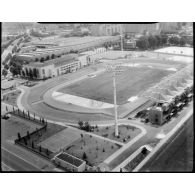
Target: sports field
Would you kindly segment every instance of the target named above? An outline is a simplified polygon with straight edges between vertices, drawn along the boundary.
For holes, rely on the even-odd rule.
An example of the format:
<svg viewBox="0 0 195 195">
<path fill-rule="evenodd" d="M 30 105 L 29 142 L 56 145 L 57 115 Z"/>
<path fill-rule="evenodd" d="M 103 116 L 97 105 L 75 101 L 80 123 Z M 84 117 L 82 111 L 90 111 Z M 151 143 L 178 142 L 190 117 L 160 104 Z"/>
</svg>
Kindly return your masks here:
<svg viewBox="0 0 195 195">
<path fill-rule="evenodd" d="M 130 97 L 140 94 L 153 85 L 157 83 L 164 77 L 171 73 L 171 71 L 152 68 L 145 67 L 130 67 L 119 75 L 116 80 L 117 90 L 117 104 L 121 105 L 127 102 Z M 78 96 L 95 100 L 109 103 L 113 103 L 113 92 L 112 73 L 106 72 L 102 74 L 95 77 L 89 78 L 66 87 L 60 89 L 59 92 L 67 93 L 68 94 Z"/>
<path fill-rule="evenodd" d="M 45 140 L 38 145 L 42 145 L 40 146 L 47 148 L 51 151 L 53 152 L 57 152 L 61 149 L 65 148 L 68 145 L 75 141 L 81 137 L 79 133 L 73 130 L 67 128 L 57 133 Z"/>
</svg>

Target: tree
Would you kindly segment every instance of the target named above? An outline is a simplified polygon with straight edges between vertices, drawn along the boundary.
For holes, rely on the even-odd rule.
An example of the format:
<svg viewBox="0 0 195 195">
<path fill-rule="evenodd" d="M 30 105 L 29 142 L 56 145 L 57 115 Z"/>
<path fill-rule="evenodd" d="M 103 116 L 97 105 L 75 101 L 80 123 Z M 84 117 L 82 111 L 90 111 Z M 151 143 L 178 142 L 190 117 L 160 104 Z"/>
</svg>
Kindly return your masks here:
<svg viewBox="0 0 195 195">
<path fill-rule="evenodd" d="M 51 56 L 51 59 L 54 59 L 55 57 L 55 55 L 53 53 Z"/>
<path fill-rule="evenodd" d="M 7 76 L 8 72 L 5 68 L 2 70 L 2 74 L 4 77 Z"/>
<path fill-rule="evenodd" d="M 79 128 L 82 129 L 83 127 L 83 121 L 78 121 Z"/>
<path fill-rule="evenodd" d="M 24 138 L 24 144 L 27 145 L 27 141 L 25 137 Z"/>
<path fill-rule="evenodd" d="M 168 38 L 168 36 L 166 34 L 162 34 L 161 37 L 162 45 L 163 45 L 167 44 Z"/>
<path fill-rule="evenodd" d="M 156 40 L 156 46 L 158 47 L 162 45 L 162 37 L 158 35 L 155 36 Z"/>
<path fill-rule="evenodd" d="M 19 132 L 18 133 L 18 140 L 22 139 L 21 138 L 21 136 Z"/>
<path fill-rule="evenodd" d="M 28 130 L 27 133 L 27 138 L 30 139 L 30 135 Z"/>
<path fill-rule="evenodd" d="M 32 140 L 32 147 L 34 150 L 34 142 Z"/>
<path fill-rule="evenodd" d="M 146 155 L 147 154 L 147 150 L 145 146 L 142 150 L 142 154 Z"/>
<path fill-rule="evenodd" d="M 91 132 L 91 127 L 89 123 L 89 122 L 86 121 L 84 124 L 84 129 L 89 132 L 90 130 Z"/>
<path fill-rule="evenodd" d="M 44 62 L 44 58 L 42 57 L 40 60 L 40 62 Z"/>
<path fill-rule="evenodd" d="M 9 68 L 10 67 L 6 64 L 5 63 L 4 67 L 7 71 Z"/>
<path fill-rule="evenodd" d="M 147 37 L 143 36 L 136 42 L 137 47 L 140 49 L 144 50 L 148 49 L 149 45 Z"/>
<path fill-rule="evenodd" d="M 156 37 L 151 35 L 151 36 L 148 37 L 148 39 L 149 47 L 153 49 L 157 46 L 157 41 Z"/>
<path fill-rule="evenodd" d="M 46 155 L 49 156 L 49 151 L 50 150 L 46 149 Z"/>
<path fill-rule="evenodd" d="M 86 160 L 87 158 L 87 156 L 85 152 L 83 154 L 83 159 Z"/>
<path fill-rule="evenodd" d="M 14 63 L 14 64 L 10 66 L 10 71 L 14 76 L 20 74 L 21 74 L 22 68 L 23 67 L 19 64 Z"/>
<path fill-rule="evenodd" d="M 183 37 L 181 37 L 180 42 L 180 46 L 185 46 L 186 44 L 186 39 Z"/>
<path fill-rule="evenodd" d="M 103 152 L 105 152 L 105 149 L 103 147 Z"/>
<path fill-rule="evenodd" d="M 176 36 L 171 37 L 169 39 L 169 43 L 174 45 L 178 45 L 180 41 L 180 39 Z"/>
</svg>

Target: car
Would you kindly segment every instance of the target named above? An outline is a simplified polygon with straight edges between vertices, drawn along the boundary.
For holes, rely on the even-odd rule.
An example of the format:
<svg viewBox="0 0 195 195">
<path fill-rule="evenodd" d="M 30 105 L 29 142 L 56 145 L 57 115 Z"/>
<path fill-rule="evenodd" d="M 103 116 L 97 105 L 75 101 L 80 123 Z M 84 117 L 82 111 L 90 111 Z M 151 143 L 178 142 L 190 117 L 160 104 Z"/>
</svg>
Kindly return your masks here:
<svg viewBox="0 0 195 195">
<path fill-rule="evenodd" d="M 2 119 L 6 119 L 5 120 L 9 119 L 11 115 L 9 114 L 4 114 L 2 117 Z"/>
</svg>

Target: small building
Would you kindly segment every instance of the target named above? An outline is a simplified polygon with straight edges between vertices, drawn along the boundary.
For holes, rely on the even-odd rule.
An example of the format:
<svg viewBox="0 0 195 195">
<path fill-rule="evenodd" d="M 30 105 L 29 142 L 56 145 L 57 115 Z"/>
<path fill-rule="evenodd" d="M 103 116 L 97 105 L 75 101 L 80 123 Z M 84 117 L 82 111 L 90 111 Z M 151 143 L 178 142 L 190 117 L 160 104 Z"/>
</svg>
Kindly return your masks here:
<svg viewBox="0 0 195 195">
<path fill-rule="evenodd" d="M 59 154 L 54 157 L 54 160 L 57 165 L 74 172 L 82 172 L 84 171 L 86 166 L 86 162 L 76 157 L 64 152 L 63 152 Z"/>
<path fill-rule="evenodd" d="M 152 107 L 151 109 L 150 107 L 149 114 L 149 121 L 153 124 L 162 125 L 164 123 L 163 110 L 161 107 Z"/>
</svg>

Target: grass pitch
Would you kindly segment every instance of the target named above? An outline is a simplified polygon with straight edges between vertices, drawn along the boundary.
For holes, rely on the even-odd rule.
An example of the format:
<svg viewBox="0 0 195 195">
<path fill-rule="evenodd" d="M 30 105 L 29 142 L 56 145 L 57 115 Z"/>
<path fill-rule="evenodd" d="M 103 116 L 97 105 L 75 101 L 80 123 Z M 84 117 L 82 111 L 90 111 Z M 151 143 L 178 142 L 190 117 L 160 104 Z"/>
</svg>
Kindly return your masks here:
<svg viewBox="0 0 195 195">
<path fill-rule="evenodd" d="M 117 89 L 117 104 L 121 105 L 122 104 L 126 103 L 131 96 L 136 96 L 144 91 L 148 88 L 157 83 L 164 77 L 171 73 L 170 71 L 158 69 L 149 68 L 145 67 L 137 68 L 139 67 L 132 67 L 122 73 L 118 76 L 116 81 Z M 58 91 L 65 93 L 78 96 L 95 100 L 109 103 L 113 103 L 113 87 L 112 74 L 107 72 L 104 73 L 95 77 L 86 79 L 80 82 L 74 84 L 67 87 L 62 88 Z"/>
</svg>

